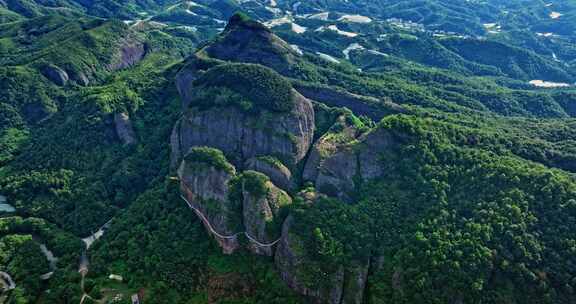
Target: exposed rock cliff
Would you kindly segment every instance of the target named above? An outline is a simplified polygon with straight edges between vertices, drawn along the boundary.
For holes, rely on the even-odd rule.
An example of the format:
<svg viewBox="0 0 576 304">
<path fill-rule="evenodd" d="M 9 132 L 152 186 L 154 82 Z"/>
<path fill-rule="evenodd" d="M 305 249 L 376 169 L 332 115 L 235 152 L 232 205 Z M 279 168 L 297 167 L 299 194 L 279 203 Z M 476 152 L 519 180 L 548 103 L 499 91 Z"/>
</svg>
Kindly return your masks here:
<svg viewBox="0 0 576 304">
<path fill-rule="evenodd" d="M 68 81 L 69 80 L 69 76 L 66 71 L 65 71 L 59 67 L 54 65 L 47 65 L 42 68 L 41 69 L 42 74 L 56 84 L 60 86 L 64 86 Z"/>
<path fill-rule="evenodd" d="M 316 118 L 312 102 L 292 88 L 289 82 L 287 94 L 279 94 L 273 89 L 287 86 L 278 74 L 264 71 L 252 64 L 228 64 L 221 60 L 258 63 L 285 74 L 296 58 L 288 45 L 259 24 L 236 15 L 220 37 L 204 48 L 181 69 L 175 81 L 183 101 L 183 115 L 176 124 L 171 135 L 172 164 L 179 167 L 178 172 L 186 195 L 201 212 L 208 214 L 206 221 L 212 224 L 218 232 L 224 235 L 248 236 L 247 247 L 255 254 L 274 256 L 276 266 L 286 284 L 300 294 L 313 298 L 319 303 L 350 304 L 363 304 L 370 261 L 357 261 L 328 269 L 310 257 L 308 231 L 296 231 L 293 225 L 296 217 L 286 214 L 287 207 L 293 200 L 287 192 L 294 193 L 302 181 L 313 185 L 299 192 L 295 201 L 312 207 L 319 198 L 334 197 L 352 203 L 362 182 L 380 177 L 387 172 L 380 152 L 395 144 L 395 139 L 385 131 L 377 128 L 367 134 L 367 125 L 347 110 L 319 110 L 318 116 L 323 133 L 313 146 Z M 402 108 L 394 104 L 344 92 L 303 88 L 303 93 L 334 106 L 345 106 L 378 120 L 389 113 L 403 112 Z M 189 154 L 204 146 L 219 152 L 218 161 L 201 155 Z M 240 245 L 236 238 L 218 241 L 226 253 L 234 252 Z M 266 86 L 250 85 L 249 77 L 267 82 Z"/>
<path fill-rule="evenodd" d="M 236 107 L 218 107 L 196 111 L 192 110 L 180 119 L 175 128 L 172 137 L 172 143 L 173 159 L 179 159 L 185 151 L 195 146 L 207 146 L 214 147 L 224 152 L 236 166 L 242 166 L 248 159 L 259 156 L 273 155 L 292 165 L 300 162 L 305 156 L 312 143 L 314 131 L 314 112 L 310 101 L 296 93 L 295 106 L 289 113 L 271 113 L 259 116 L 244 112 Z"/>
<path fill-rule="evenodd" d="M 319 162 L 311 163 L 315 160 L 311 158 L 310 164 L 307 164 L 308 172 L 308 178 L 314 181 L 316 189 L 321 192 L 330 196 L 336 197 L 347 202 L 351 202 L 355 192 L 363 181 L 367 181 L 380 177 L 385 173 L 386 169 L 380 153 L 382 150 L 395 144 L 396 142 L 392 137 L 392 135 L 380 129 L 376 129 L 371 132 L 360 137 L 358 141 L 335 149 L 330 144 L 322 148 L 323 143 L 319 143 L 317 149 L 320 156 L 323 151 L 328 151 L 333 153 Z"/>
<path fill-rule="evenodd" d="M 345 280 L 343 288 L 343 295 L 341 303 L 344 304 L 362 304 L 364 300 L 369 268 L 369 263 L 368 261 L 364 263 L 357 263 L 354 265 L 347 267 L 345 273 Z"/>
<path fill-rule="evenodd" d="M 305 97 L 325 104 L 334 107 L 345 107 L 349 109 L 357 115 L 363 115 L 369 117 L 375 121 L 379 121 L 387 115 L 408 112 L 405 108 L 389 100 L 380 100 L 376 98 L 354 94 L 342 90 L 338 90 L 334 88 L 317 86 L 306 85 L 301 83 L 295 85 L 295 89 Z"/>
<path fill-rule="evenodd" d="M 292 179 L 292 174 L 290 170 L 277 159 L 273 157 L 269 156 L 262 156 L 248 159 L 245 164 L 245 168 L 251 170 L 257 171 L 262 173 L 269 177 L 272 182 L 276 185 L 282 189 L 287 190 L 291 190 L 296 187 L 294 182 Z"/>
<path fill-rule="evenodd" d="M 126 37 L 118 43 L 118 50 L 116 54 L 113 62 L 108 65 L 108 70 L 114 71 L 126 68 L 131 66 L 139 62 L 143 59 L 146 54 L 145 44 L 137 39 L 129 37 Z"/>
<path fill-rule="evenodd" d="M 242 191 L 243 205 L 243 223 L 247 233 L 261 243 L 266 244 L 271 244 L 280 237 L 280 228 L 284 218 L 280 213 L 281 208 L 290 205 L 292 200 L 288 194 L 275 186 L 265 175 L 254 171 L 247 171 L 241 176 L 240 185 Z M 260 246 L 254 243 L 250 243 L 249 247 L 252 252 L 258 254 L 271 256 L 273 252 L 273 246 Z"/>
<path fill-rule="evenodd" d="M 289 287 L 301 294 L 315 299 L 319 303 L 344 304 L 359 304 L 363 303 L 364 299 L 369 268 L 369 261 L 361 262 L 354 262 L 349 265 L 341 265 L 332 267 L 327 269 L 317 265 L 308 255 L 306 245 L 301 236 L 296 233 L 292 227 L 296 219 L 290 215 L 283 224 L 282 237 L 275 255 L 275 262 L 282 279 L 287 283 Z"/>
<path fill-rule="evenodd" d="M 181 182 L 181 186 L 183 193 L 192 206 L 201 212 L 205 217 L 205 219 L 201 218 L 206 228 L 215 238 L 225 253 L 231 253 L 239 247 L 239 242 L 237 237 L 224 238 L 217 235 L 230 236 L 235 234 L 238 228 L 240 214 L 236 212 L 238 209 L 235 201 L 229 201 L 229 184 L 236 172 L 235 168 L 226 162 L 221 152 L 214 149 L 206 148 L 194 148 L 189 152 L 181 163 L 178 172 L 178 176 Z M 210 231 L 214 228 L 214 232 Z"/>
<path fill-rule="evenodd" d="M 355 139 L 361 134 L 361 131 L 347 120 L 346 116 L 342 115 L 337 118 L 335 124 L 323 135 L 316 141 L 311 150 L 303 171 L 303 180 L 306 181 L 315 182 L 319 175 L 319 171 L 324 161 L 332 156 L 339 151 L 340 148 L 348 144 Z"/>
<path fill-rule="evenodd" d="M 289 215 L 284 224 L 282 230 L 282 237 L 277 249 L 275 256 L 275 263 L 281 277 L 289 287 L 301 294 L 315 299 L 321 303 L 339 304 L 342 296 L 342 288 L 344 281 L 344 270 L 339 268 L 330 273 L 326 273 L 322 278 L 312 278 L 306 275 L 310 262 L 304 250 L 304 242 L 295 234 L 291 232 L 291 228 L 294 218 Z"/>
<path fill-rule="evenodd" d="M 236 176 L 236 169 L 228 163 L 222 152 L 216 149 L 205 147 L 194 147 L 186 155 L 180 165 L 178 172 L 182 190 L 187 200 L 204 224 L 206 228 L 215 238 L 225 253 L 231 253 L 240 247 L 239 238 L 245 236 L 249 239 L 248 248 L 255 254 L 272 256 L 276 240 L 280 237 L 280 228 L 286 215 L 281 209 L 291 204 L 292 200 L 288 194 L 274 185 L 266 175 L 255 171 L 246 171 Z"/>
<path fill-rule="evenodd" d="M 135 143 L 136 141 L 135 133 L 132 126 L 132 123 L 128 114 L 126 113 L 115 113 L 114 116 L 114 121 L 116 132 L 121 141 L 126 145 L 130 145 Z"/>
</svg>

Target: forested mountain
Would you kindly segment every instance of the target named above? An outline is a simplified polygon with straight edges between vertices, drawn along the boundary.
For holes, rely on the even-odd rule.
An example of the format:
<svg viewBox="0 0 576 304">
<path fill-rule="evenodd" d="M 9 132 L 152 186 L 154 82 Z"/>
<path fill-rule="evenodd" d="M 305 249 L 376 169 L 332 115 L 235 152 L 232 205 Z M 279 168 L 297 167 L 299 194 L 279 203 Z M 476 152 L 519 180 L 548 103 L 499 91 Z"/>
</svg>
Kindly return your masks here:
<svg viewBox="0 0 576 304">
<path fill-rule="evenodd" d="M 0 0 L 0 303 L 132 303 L 133 296 L 146 303 L 576 303 L 576 259 L 576 5 L 571 1 L 326 0 L 322 1 L 261 0 L 133 1 L 41 0 Z"/>
</svg>

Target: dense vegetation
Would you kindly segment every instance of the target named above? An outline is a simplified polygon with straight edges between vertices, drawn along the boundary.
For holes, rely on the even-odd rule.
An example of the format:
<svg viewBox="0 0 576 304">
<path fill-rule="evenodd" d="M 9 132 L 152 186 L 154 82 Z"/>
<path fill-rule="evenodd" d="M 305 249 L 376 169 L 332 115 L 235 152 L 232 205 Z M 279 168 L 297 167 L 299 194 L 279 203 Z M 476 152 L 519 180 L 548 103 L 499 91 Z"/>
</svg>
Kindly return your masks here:
<svg viewBox="0 0 576 304">
<path fill-rule="evenodd" d="M 235 169 L 227 160 L 223 153 L 220 150 L 208 147 L 194 147 L 185 155 L 184 159 L 187 163 L 187 165 L 198 164 L 205 166 L 209 166 L 226 172 L 231 174 L 234 173 Z"/>
<path fill-rule="evenodd" d="M 302 276 L 308 286 L 329 285 L 334 270 L 368 269 L 365 303 L 575 303 L 576 185 L 573 175 L 576 170 L 576 94 L 574 90 L 576 7 L 570 1 L 555 1 L 550 7 L 538 1 L 507 0 L 454 2 L 449 0 L 317 1 L 277 0 L 275 5 L 258 1 L 198 0 L 192 3 L 171 1 L 0 1 L 0 191 L 17 212 L 0 212 L 0 270 L 11 274 L 18 287 L 0 296 L 9 303 L 79 303 L 82 293 L 78 264 L 85 247 L 81 240 L 112 219 L 109 230 L 89 249 L 90 270 L 84 281 L 84 291 L 94 299 L 109 300 L 120 293 L 126 303 L 132 293 L 143 292 L 145 303 L 305 303 L 281 280 L 272 258 L 257 257 L 245 251 L 225 256 L 190 208 L 181 200 L 169 159 L 169 134 L 182 113 L 200 108 L 234 106 L 254 115 L 272 111 L 277 116 L 294 109 L 294 89 L 320 89 L 314 104 L 316 120 L 315 141 L 324 136 L 354 151 L 363 150 L 362 140 L 376 133 L 389 135 L 394 144 L 377 152 L 387 173 L 373 180 L 354 179 L 354 190 L 348 203 L 318 194 L 313 185 L 299 183 L 303 168 L 294 169 L 295 188 L 289 191 L 294 201 L 266 228 L 278 236 L 288 213 L 293 220 L 292 236 L 302 241 L 305 267 Z M 258 33 L 277 34 L 288 43 L 250 47 L 253 52 L 283 47 L 281 62 L 263 65 L 217 60 L 202 51 L 191 57 L 193 51 L 221 41 L 238 25 Z M 241 204 L 240 186 L 259 199 L 269 193 L 269 176 L 246 170 L 233 178 L 230 198 Z M 180 68 L 194 64 L 198 70 L 191 95 L 191 109 L 184 109 L 173 81 Z M 184 158 L 191 163 L 206 163 L 229 172 L 235 171 L 219 150 L 202 147 L 193 149 Z M 276 20 L 285 10 L 293 11 L 289 19 L 307 30 L 299 33 L 290 22 L 269 30 L 256 20 Z M 135 140 L 127 145 L 118 133 L 117 114 L 126 116 Z M 370 16 L 371 23 L 346 22 L 347 13 Z M 554 88 L 536 88 L 529 80 L 559 81 Z M 43 244 L 58 258 L 55 268 L 46 260 Z M 333 107 L 329 100 L 345 99 L 351 110 Z M 263 156 L 259 160 L 284 169 L 279 159 Z M 352 111 L 359 105 L 373 115 L 358 117 Z M 110 274 L 122 275 L 122 283 L 108 278 Z M 312 204 L 305 193 L 317 194 Z M 328 10 L 327 18 L 312 15 Z M 246 36 L 226 40 L 241 43 Z M 53 271 L 48 281 L 39 277 Z M 226 29 L 222 20 L 232 17 Z M 338 31 L 325 28 L 336 24 Z"/>
<path fill-rule="evenodd" d="M 571 243 L 575 236 L 569 227 L 574 221 L 572 208 L 576 189 L 572 178 L 567 174 L 524 162 L 515 157 L 496 154 L 471 145 L 454 145 L 460 140 L 458 126 L 444 124 L 436 125 L 427 120 L 400 116 L 385 119 L 378 126 L 397 136 L 400 146 L 381 152 L 386 163 L 392 168 L 382 179 L 364 183 L 359 193 L 358 203 L 352 206 L 329 200 L 305 208 L 297 213 L 298 228 L 310 237 L 305 247 L 318 262 L 318 269 L 311 268 L 314 277 L 339 265 L 353 263 L 365 263 L 370 256 L 382 257 L 388 262 L 376 270 L 375 277 L 388 278 L 395 277 L 394 281 L 379 279 L 372 282 L 370 303 L 386 303 L 390 298 L 396 303 L 443 303 L 459 299 L 467 303 L 569 303 L 573 301 L 571 278 L 575 276 L 571 269 L 564 266 L 572 253 Z"/>
<path fill-rule="evenodd" d="M 95 277 L 93 288 L 96 290 L 110 286 L 110 282 L 102 278 L 108 273 L 121 274 L 125 279 L 125 288 L 135 291 L 141 288 L 146 288 L 146 295 L 144 301 L 152 303 L 187 303 L 192 299 L 200 304 L 216 300 L 220 303 L 300 303 L 297 297 L 281 282 L 270 261 L 243 253 L 233 256 L 222 255 L 217 245 L 206 237 L 205 231 L 199 220 L 189 208 L 180 200 L 177 184 L 172 181 L 158 184 L 138 198 L 126 212 L 116 220 L 118 224 L 113 226 L 108 233 L 95 249 L 96 254 L 93 258 Z"/>
<path fill-rule="evenodd" d="M 199 105 L 204 106 L 212 100 L 217 105 L 232 102 L 238 98 L 217 97 L 203 98 L 201 94 L 206 94 L 203 88 L 218 87 L 217 91 L 223 91 L 222 95 L 229 94 L 224 90 L 219 89 L 223 87 L 236 93 L 245 98 L 244 105 L 248 110 L 253 109 L 253 110 L 264 109 L 276 112 L 283 112 L 290 111 L 294 105 L 294 96 L 292 92 L 292 88 L 289 82 L 273 70 L 260 65 L 250 64 L 240 64 L 236 63 L 219 65 L 206 71 L 195 83 L 202 88 L 198 90 L 200 95 L 197 101 Z"/>
</svg>

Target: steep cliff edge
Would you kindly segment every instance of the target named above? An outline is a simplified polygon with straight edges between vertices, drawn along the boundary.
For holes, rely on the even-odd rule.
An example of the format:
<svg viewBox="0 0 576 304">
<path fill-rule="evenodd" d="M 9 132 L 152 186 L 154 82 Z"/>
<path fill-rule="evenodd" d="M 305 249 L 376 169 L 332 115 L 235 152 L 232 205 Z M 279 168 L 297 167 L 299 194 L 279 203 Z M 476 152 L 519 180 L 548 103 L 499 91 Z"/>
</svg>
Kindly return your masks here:
<svg viewBox="0 0 576 304">
<path fill-rule="evenodd" d="M 318 142 L 312 155 L 318 155 L 319 161 L 315 162 L 318 159 L 311 157 L 306 166 L 306 177 L 314 183 L 316 189 L 322 193 L 332 197 L 336 197 L 345 202 L 353 202 L 357 191 L 360 189 L 361 183 L 381 177 L 385 174 L 386 170 L 381 152 L 390 147 L 396 144 L 396 140 L 388 133 L 380 129 L 375 129 L 370 132 L 351 142 L 339 143 L 332 138 L 330 134 Z M 339 135 L 345 138 L 347 133 L 345 132 Z M 348 133 L 353 132 L 349 128 Z"/>
<path fill-rule="evenodd" d="M 211 79 L 213 69 L 209 70 L 200 78 L 187 84 L 194 90 L 187 102 L 188 108 L 175 127 L 172 137 L 172 160 L 180 159 L 187 150 L 195 146 L 208 146 L 220 149 L 238 167 L 243 167 L 245 162 L 251 158 L 269 155 L 278 158 L 290 168 L 302 161 L 311 145 L 314 135 L 314 112 L 311 102 L 296 92 L 277 73 L 261 66 L 245 64 L 234 64 L 215 68 L 219 79 Z M 246 81 L 255 85 L 247 86 L 249 90 L 234 87 L 230 82 L 238 80 L 238 84 L 246 85 Z M 279 86 L 288 88 L 283 96 L 277 96 Z M 256 83 L 261 83 L 260 89 Z"/>
<path fill-rule="evenodd" d="M 237 202 L 229 200 L 229 185 L 236 173 L 236 169 L 227 162 L 223 154 L 214 148 L 198 147 L 189 150 L 179 167 L 178 174 L 183 194 L 192 208 L 196 209 L 205 226 L 222 248 L 225 253 L 233 253 L 239 246 L 239 241 L 236 232 L 239 228 L 239 215 Z"/>
<path fill-rule="evenodd" d="M 190 207 L 202 221 L 207 230 L 214 238 L 226 254 L 231 254 L 241 247 L 240 238 L 248 238 L 247 248 L 255 254 L 272 256 L 273 248 L 280 236 L 280 227 L 286 215 L 283 209 L 292 203 L 291 196 L 274 185 L 266 175 L 253 171 L 246 171 L 241 174 L 237 174 L 236 168 L 227 161 L 223 153 L 217 149 L 206 147 L 194 147 L 186 154 L 177 171 L 183 196 Z"/>
<path fill-rule="evenodd" d="M 281 215 L 282 208 L 289 206 L 292 202 L 291 196 L 274 185 L 267 176 L 261 173 L 253 171 L 245 171 L 241 176 L 237 182 L 238 187 L 241 192 L 243 204 L 243 223 L 247 234 L 263 244 L 272 244 L 278 240 L 280 236 L 280 229 L 285 217 L 285 213 Z M 251 251 L 257 254 L 263 255 L 272 256 L 273 252 L 273 245 L 267 246 L 262 246 L 254 242 L 250 242 L 248 246 Z"/>
</svg>

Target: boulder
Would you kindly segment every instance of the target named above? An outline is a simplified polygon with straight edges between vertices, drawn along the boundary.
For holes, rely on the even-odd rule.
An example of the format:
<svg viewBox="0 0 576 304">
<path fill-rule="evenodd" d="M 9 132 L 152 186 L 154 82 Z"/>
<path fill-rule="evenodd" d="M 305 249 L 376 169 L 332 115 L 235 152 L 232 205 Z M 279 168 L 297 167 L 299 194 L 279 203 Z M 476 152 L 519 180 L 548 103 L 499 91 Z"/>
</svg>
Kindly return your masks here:
<svg viewBox="0 0 576 304">
<path fill-rule="evenodd" d="M 57 85 L 62 86 L 66 85 L 69 79 L 69 77 L 66 71 L 57 66 L 51 64 L 44 66 L 41 70 L 42 74 L 47 78 Z"/>
</svg>

